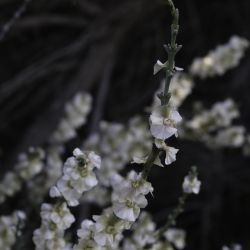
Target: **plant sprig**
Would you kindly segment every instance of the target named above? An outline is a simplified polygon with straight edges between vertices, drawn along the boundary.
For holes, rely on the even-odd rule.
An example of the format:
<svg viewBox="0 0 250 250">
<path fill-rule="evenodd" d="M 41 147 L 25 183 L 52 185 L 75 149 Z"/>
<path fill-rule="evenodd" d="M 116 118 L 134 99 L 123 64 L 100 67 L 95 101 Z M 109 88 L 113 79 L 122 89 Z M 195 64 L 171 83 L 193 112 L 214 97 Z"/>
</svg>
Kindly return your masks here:
<svg viewBox="0 0 250 250">
<path fill-rule="evenodd" d="M 165 74 L 165 84 L 163 92 L 159 93 L 158 97 L 161 101 L 161 105 L 167 105 L 169 102 L 171 95 L 169 92 L 169 87 L 173 76 L 175 72 L 175 57 L 178 52 L 182 47 L 182 46 L 177 44 L 176 41 L 179 30 L 179 12 L 177 8 L 175 8 L 175 6 L 172 0 L 169 0 L 166 2 L 170 5 L 171 9 L 172 20 L 171 29 L 171 36 L 170 43 L 166 45 L 164 45 L 164 47 L 168 55 L 168 60 L 166 65 Z M 151 152 L 144 166 L 144 171 L 143 169 L 142 175 L 144 179 L 147 179 L 151 169 L 156 159 L 161 151 L 160 149 L 159 149 L 153 144 Z"/>
</svg>

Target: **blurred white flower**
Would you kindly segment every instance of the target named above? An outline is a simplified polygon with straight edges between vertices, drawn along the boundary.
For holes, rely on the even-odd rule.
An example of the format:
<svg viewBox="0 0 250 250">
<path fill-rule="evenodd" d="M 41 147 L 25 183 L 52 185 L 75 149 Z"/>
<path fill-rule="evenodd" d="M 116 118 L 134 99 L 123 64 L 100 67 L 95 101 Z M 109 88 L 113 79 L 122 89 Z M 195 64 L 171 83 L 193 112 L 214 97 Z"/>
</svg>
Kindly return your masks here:
<svg viewBox="0 0 250 250">
<path fill-rule="evenodd" d="M 228 70 L 237 66 L 238 65 L 246 50 L 249 46 L 249 42 L 245 39 L 237 36 L 232 36 L 227 44 L 222 45 L 218 46 L 215 50 L 209 52 L 206 56 L 202 58 L 198 58 L 194 60 L 190 68 L 190 73 L 193 75 L 198 76 L 202 78 L 211 77 L 218 75 L 222 75 Z"/>
<path fill-rule="evenodd" d="M 114 216 L 114 215 L 111 209 L 106 209 L 101 216 L 93 216 L 94 221 L 95 219 L 94 240 L 101 246 L 113 247 L 112 248 L 112 249 L 116 249 L 122 237 L 121 232 L 125 229 L 129 229 L 131 224 L 127 221 L 125 221 L 121 220 Z"/>
<path fill-rule="evenodd" d="M 233 147 L 240 147 L 244 144 L 245 140 L 245 128 L 242 126 L 233 126 L 220 131 L 219 131 L 215 138 L 215 141 L 216 145 L 220 146 Z"/>
<path fill-rule="evenodd" d="M 169 242 L 173 244 L 176 248 L 181 250 L 181 249 L 185 248 L 186 244 L 186 232 L 184 230 L 173 228 L 169 228 L 164 234 L 164 235 Z"/>
<path fill-rule="evenodd" d="M 183 187 L 183 191 L 186 193 L 191 193 L 198 194 L 200 190 L 200 187 L 201 183 L 198 179 L 197 176 L 194 176 L 189 174 L 189 175 L 184 178 Z"/>
<path fill-rule="evenodd" d="M 11 250 L 16 241 L 16 237 L 22 233 L 18 230 L 20 230 L 20 227 L 25 220 L 26 218 L 25 214 L 21 211 L 16 211 L 10 215 L 1 216 L 0 219 L 0 249 L 7 250 Z"/>
</svg>

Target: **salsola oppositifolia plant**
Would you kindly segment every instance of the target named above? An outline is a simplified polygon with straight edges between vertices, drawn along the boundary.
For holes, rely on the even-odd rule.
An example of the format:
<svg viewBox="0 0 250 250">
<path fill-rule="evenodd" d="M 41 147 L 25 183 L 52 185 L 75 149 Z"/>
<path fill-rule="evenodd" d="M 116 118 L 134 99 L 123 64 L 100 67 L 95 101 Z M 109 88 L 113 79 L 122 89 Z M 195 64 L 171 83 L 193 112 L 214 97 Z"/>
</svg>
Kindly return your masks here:
<svg viewBox="0 0 250 250">
<path fill-rule="evenodd" d="M 63 165 L 61 156 L 64 151 L 64 144 L 77 134 L 76 129 L 84 124 L 91 108 L 91 98 L 89 94 L 78 94 L 66 107 L 64 117 L 51 137 L 48 149 L 30 148 L 28 153 L 20 155 L 20 159 L 13 172 L 8 172 L 0 185 L 0 202 L 3 203 L 7 197 L 14 196 L 20 189 L 24 182 L 28 186 L 27 194 L 38 207 L 41 203 L 41 225 L 33 232 L 33 241 L 36 249 L 40 250 L 55 249 L 74 250 L 87 249 L 122 249 L 126 250 L 141 249 L 184 249 L 186 234 L 184 230 L 174 228 L 177 218 L 183 211 L 186 200 L 191 193 L 198 194 L 200 189 L 200 181 L 198 180 L 196 167 L 191 167 L 190 171 L 184 179 L 182 187 L 183 193 L 178 200 L 178 204 L 168 216 L 165 225 L 159 228 L 148 213 L 140 210 L 148 205 L 147 197 L 153 194 L 153 186 L 148 179 L 154 164 L 163 167 L 175 161 L 178 150 L 169 144 L 169 138 L 173 136 L 195 140 L 200 140 L 208 145 L 240 147 L 245 144 L 243 139 L 244 128 L 230 126 L 233 119 L 237 118 L 239 114 L 235 104 L 231 99 L 215 104 L 211 110 L 202 110 L 194 117 L 184 123 L 177 109 L 190 92 L 193 86 L 193 77 L 198 76 L 202 78 L 223 74 L 227 70 L 236 66 L 249 42 L 237 37 L 231 39 L 229 45 L 222 46 L 209 54 L 203 59 L 195 60 L 188 74 L 184 74 L 181 69 L 175 65 L 175 57 L 181 48 L 176 41 L 179 30 L 179 13 L 172 1 L 168 0 L 172 15 L 171 36 L 170 42 L 164 46 L 168 56 L 167 60 L 164 64 L 158 60 L 154 67 L 154 75 L 164 69 L 165 77 L 161 91 L 157 96 L 156 102 L 151 109 L 151 114 L 149 119 L 150 130 L 145 122 L 138 116 L 129 121 L 128 128 L 124 128 L 121 124 L 101 122 L 100 127 L 100 133 L 91 135 L 84 143 L 73 151 L 73 156 L 68 158 Z M 0 221 L 0 230 L 1 234 L 0 243 L 1 249 L 24 249 L 22 240 L 23 224 L 29 227 L 29 218 L 20 211 L 16 211 L 9 216 L 1 216 Z M 95 202 L 105 208 L 100 215 L 95 215 L 90 219 L 82 220 L 81 216 L 76 216 L 73 208 L 81 205 L 88 201 Z M 131 161 L 137 164 L 142 164 L 140 173 L 133 170 L 127 172 L 126 177 L 120 174 L 122 168 Z M 75 236 L 73 223 L 81 221 L 81 226 Z M 50 197 L 49 202 L 43 202 L 47 192 Z M 125 230 L 130 230 L 130 234 L 124 234 Z M 237 243 L 232 248 L 238 247 Z"/>
<path fill-rule="evenodd" d="M 74 206 L 78 205 L 82 195 L 98 185 L 98 180 L 96 174 L 102 168 L 101 159 L 97 154 L 92 151 L 82 151 L 78 148 L 74 150 L 73 157 L 68 158 L 63 167 L 63 174 L 56 183 L 50 190 L 50 196 L 57 199 L 56 203 L 50 204 L 42 204 L 41 211 L 42 222 L 40 228 L 34 231 L 33 239 L 37 249 L 110 249 L 142 249 L 146 247 L 153 249 L 164 249 L 171 248 L 171 243 L 176 245 L 180 249 L 184 247 L 184 238 L 183 232 L 169 228 L 175 225 L 175 221 L 178 215 L 182 212 L 185 200 L 190 193 L 198 193 L 200 188 L 200 182 L 197 178 L 196 168 L 194 166 L 185 178 L 183 184 L 183 196 L 179 198 L 179 204 L 169 216 L 166 225 L 155 232 L 140 232 L 141 236 L 145 240 L 141 241 L 132 240 L 140 235 L 134 235 L 130 239 L 124 238 L 123 231 L 133 228 L 136 233 L 141 225 L 139 221 L 134 224 L 140 215 L 141 209 L 147 207 L 147 202 L 146 195 L 153 192 L 152 184 L 147 180 L 153 164 L 161 166 L 168 165 L 175 161 L 178 150 L 167 145 L 166 140 L 170 137 L 177 134 L 177 125 L 182 119 L 176 108 L 169 104 L 170 95 L 169 88 L 172 77 L 178 69 L 175 65 L 175 56 L 182 46 L 176 44 L 176 39 L 179 27 L 179 14 L 172 1 L 169 1 L 173 18 L 173 22 L 171 26 L 171 42 L 165 48 L 168 54 L 168 61 L 163 64 L 157 62 L 154 69 L 155 73 L 161 69 L 164 69 L 166 73 L 166 79 L 164 90 L 158 96 L 161 101 L 161 105 L 156 107 L 152 112 L 150 119 L 150 130 L 154 140 L 151 151 L 149 154 L 142 157 L 134 156 L 134 163 L 143 164 L 143 169 L 139 174 L 133 170 L 127 173 L 126 178 L 117 173 L 113 172 L 109 177 L 109 182 L 112 188 L 111 201 L 111 206 L 104 209 L 101 215 L 94 215 L 92 220 L 87 219 L 82 221 L 81 227 L 77 232 L 78 238 L 78 242 L 72 246 L 65 239 L 65 230 L 69 228 L 75 220 L 68 207 Z M 153 226 L 153 223 L 147 214 L 144 212 L 142 217 L 146 217 Z M 163 165 L 161 162 L 160 155 L 165 154 L 165 160 Z"/>
</svg>

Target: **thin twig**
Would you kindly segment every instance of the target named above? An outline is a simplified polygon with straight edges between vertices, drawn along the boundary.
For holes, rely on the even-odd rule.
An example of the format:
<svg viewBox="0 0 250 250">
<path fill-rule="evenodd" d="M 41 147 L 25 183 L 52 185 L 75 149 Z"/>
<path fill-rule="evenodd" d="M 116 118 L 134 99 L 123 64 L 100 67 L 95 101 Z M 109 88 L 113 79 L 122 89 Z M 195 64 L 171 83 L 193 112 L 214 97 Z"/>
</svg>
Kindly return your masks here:
<svg viewBox="0 0 250 250">
<path fill-rule="evenodd" d="M 11 19 L 3 26 L 1 31 L 0 34 L 0 42 L 4 39 L 7 34 L 14 25 L 19 18 L 24 14 L 27 9 L 28 4 L 33 0 L 24 0 L 24 1 L 21 5 L 14 13 Z"/>
</svg>

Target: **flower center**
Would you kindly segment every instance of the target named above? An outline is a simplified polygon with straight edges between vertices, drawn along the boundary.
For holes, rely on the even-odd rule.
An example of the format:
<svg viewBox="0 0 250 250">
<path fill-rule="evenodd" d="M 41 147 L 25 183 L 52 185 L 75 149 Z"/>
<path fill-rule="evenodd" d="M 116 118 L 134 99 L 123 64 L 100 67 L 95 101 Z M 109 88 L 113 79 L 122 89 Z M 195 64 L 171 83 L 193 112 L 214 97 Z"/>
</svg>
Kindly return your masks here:
<svg viewBox="0 0 250 250">
<path fill-rule="evenodd" d="M 163 124 L 166 126 L 173 127 L 175 127 L 175 123 L 172 119 L 168 118 L 166 118 L 163 120 Z"/>
<path fill-rule="evenodd" d="M 132 187 L 136 189 L 137 188 L 139 188 L 141 184 L 141 180 L 136 180 L 138 181 L 133 181 L 131 185 L 132 185 Z"/>
<path fill-rule="evenodd" d="M 110 225 L 108 225 L 106 229 L 106 233 L 110 234 L 114 234 L 115 233 L 115 229 L 114 226 Z"/>
<path fill-rule="evenodd" d="M 134 202 L 133 202 L 130 200 L 126 200 L 125 205 L 129 208 L 133 208 L 134 206 Z"/>
<path fill-rule="evenodd" d="M 83 166 L 78 166 L 78 171 L 81 177 L 84 178 L 88 175 L 88 168 L 85 166 L 87 165 Z"/>
</svg>

